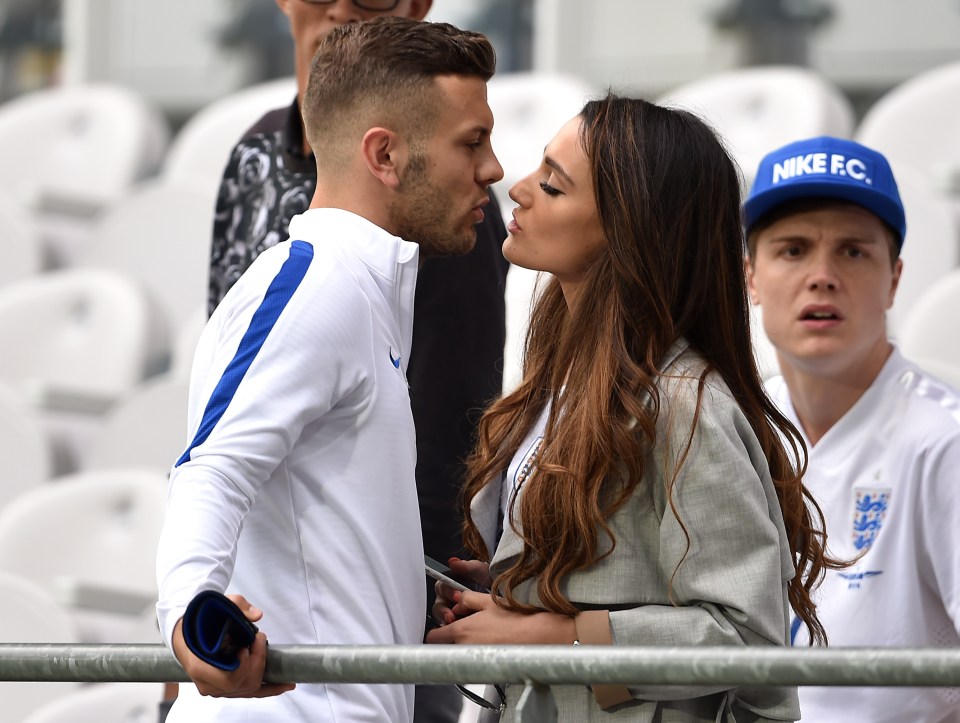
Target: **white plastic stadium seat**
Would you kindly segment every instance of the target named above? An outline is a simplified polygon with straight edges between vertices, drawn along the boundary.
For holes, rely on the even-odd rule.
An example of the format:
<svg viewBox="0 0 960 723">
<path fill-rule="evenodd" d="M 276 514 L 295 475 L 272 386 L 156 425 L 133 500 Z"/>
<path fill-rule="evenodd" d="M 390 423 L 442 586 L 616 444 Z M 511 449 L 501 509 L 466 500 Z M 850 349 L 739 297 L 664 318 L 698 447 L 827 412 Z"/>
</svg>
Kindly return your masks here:
<svg viewBox="0 0 960 723">
<path fill-rule="evenodd" d="M 138 186 L 116 202 L 93 226 L 85 249 L 78 261 L 78 266 L 113 270 L 135 279 L 146 289 L 155 308 L 159 310 L 166 325 L 167 335 L 171 340 L 195 310 L 206 303 L 208 267 L 214 205 L 212 200 L 193 184 L 170 185 L 151 180 Z"/>
<path fill-rule="evenodd" d="M 84 464 L 89 469 L 102 469 L 118 467 L 149 467 L 166 474 L 187 446 L 187 414 L 189 379 L 181 375 L 169 374 L 153 378 L 132 389 L 111 408 L 97 430 Z"/>
<path fill-rule="evenodd" d="M 739 69 L 716 74 L 671 90 L 658 99 L 658 103 L 691 111 L 710 123 L 724 141 L 728 150 L 741 168 L 747 189 L 751 184 L 761 158 L 771 150 L 800 139 L 822 135 L 850 138 L 854 127 L 854 116 L 850 102 L 834 85 L 815 72 L 794 66 L 770 66 Z"/>
<path fill-rule="evenodd" d="M 180 328 L 174 338 L 171 360 L 170 373 L 189 379 L 197 344 L 208 319 L 206 303 L 195 310 Z"/>
<path fill-rule="evenodd" d="M 762 306 L 750 304 L 749 310 L 750 314 L 751 336 L 754 356 L 757 364 L 761 379 L 766 380 L 780 374 L 780 370 L 775 348 L 765 332 L 762 320 Z"/>
<path fill-rule="evenodd" d="M 165 512 L 166 474 L 147 469 L 120 469 L 88 472 L 59 478 L 57 482 L 37 487 L 17 497 L 0 510 L 0 571 L 30 580 L 68 608 L 86 642 L 132 642 L 131 633 L 140 638 L 139 642 L 159 642 L 158 633 L 144 625 L 144 614 L 156 602 L 155 552 Z"/>
<path fill-rule="evenodd" d="M 901 254 L 904 266 L 894 304 L 888 313 L 888 332 L 895 338 L 903 331 L 906 320 L 918 299 L 938 281 L 960 265 L 960 241 L 951 203 L 943 193 L 931 187 L 916 169 L 897 159 L 891 162 L 905 210 L 907 226 L 906 238 Z"/>
<path fill-rule="evenodd" d="M 252 86 L 220 99 L 203 108 L 188 120 L 172 141 L 161 171 L 164 181 L 176 185 L 186 182 L 198 183 L 215 199 L 223 171 L 233 147 L 243 134 L 247 130 L 268 111 L 290 105 L 297 93 L 296 78 L 288 77 Z"/>
<path fill-rule="evenodd" d="M 953 363 L 938 359 L 927 358 L 911 355 L 908 358 L 919 366 L 925 371 L 942 381 L 960 391 L 960 363 Z"/>
<path fill-rule="evenodd" d="M 62 697 L 45 705 L 26 718 L 22 723 L 155 723 L 158 716 L 158 707 L 163 695 L 163 685 L 158 683 L 106 683 L 92 685 Z"/>
<path fill-rule="evenodd" d="M 28 579 L 0 572 L 0 640 L 4 643 L 48 643 L 71 644 L 80 642 L 80 638 L 69 614 L 57 604 L 45 590 Z M 65 682 L 0 682 L 0 700 L 2 704 L 2 720 L 12 723 L 19 723 L 27 716 L 49 703 L 79 690 L 81 684 Z"/>
<path fill-rule="evenodd" d="M 38 414 L 15 390 L 0 381 L 0 459 L 3 463 L 0 473 L 0 509 L 18 495 L 46 481 L 51 475 L 53 468 L 53 449 L 45 428 Z"/>
<path fill-rule="evenodd" d="M 167 122 L 160 112 L 131 90 L 113 85 L 76 85 L 36 91 L 8 101 L 0 109 L 0 186 L 29 208 L 88 213 L 94 212 L 118 198 L 129 185 L 155 171 L 165 151 L 169 134 Z"/>
<path fill-rule="evenodd" d="M 144 293 L 130 280 L 113 272 L 98 270 L 62 270 L 26 279 L 0 288 L 0 378 L 17 388 L 39 407 L 95 412 L 102 411 L 118 396 L 144 378 L 160 343 L 152 326 L 148 303 Z"/>
<path fill-rule="evenodd" d="M 44 260 L 39 231 L 35 226 L 26 210 L 6 191 L 0 190 L 0 240 L 3 250 L 3 262 L 0 266 L 0 288 L 11 282 L 38 274 L 44 266 Z"/>
<path fill-rule="evenodd" d="M 930 186 L 960 196 L 960 78 L 960 60 L 919 74 L 891 90 L 876 102 L 865 114 L 856 132 L 856 139 L 894 159 L 910 164 L 920 171 Z"/>
<path fill-rule="evenodd" d="M 934 284 L 918 298 L 903 321 L 898 339 L 899 345 L 905 356 L 919 363 L 923 360 L 932 360 L 960 366 L 960 317 L 956 314 L 960 306 L 960 270 L 954 270 Z"/>
</svg>

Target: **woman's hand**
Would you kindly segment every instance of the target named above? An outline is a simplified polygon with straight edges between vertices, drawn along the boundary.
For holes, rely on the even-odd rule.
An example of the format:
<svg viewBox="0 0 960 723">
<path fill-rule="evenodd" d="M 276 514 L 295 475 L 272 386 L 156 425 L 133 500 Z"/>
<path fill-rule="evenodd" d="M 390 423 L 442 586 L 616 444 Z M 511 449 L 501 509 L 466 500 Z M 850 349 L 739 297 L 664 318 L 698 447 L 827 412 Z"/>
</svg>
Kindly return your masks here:
<svg viewBox="0 0 960 723">
<path fill-rule="evenodd" d="M 258 632 L 254 642 L 249 649 L 242 649 L 238 655 L 240 665 L 235 671 L 224 671 L 206 663 L 192 653 L 183 640 L 182 620 L 177 622 L 172 639 L 174 653 L 184 670 L 195 684 L 201 695 L 216 697 L 268 697 L 275 696 L 295 688 L 295 684 L 263 684 L 263 674 L 266 661 L 267 637 L 262 631 Z M 241 608 L 248 620 L 255 623 L 263 617 L 263 612 L 249 603 L 242 595 L 231 595 L 227 596 Z"/>
<path fill-rule="evenodd" d="M 527 614 L 507 610 L 497 605 L 490 594 L 454 591 L 451 599 L 453 604 L 450 610 L 455 619 L 427 634 L 425 642 L 443 644 L 572 644 L 576 638 L 576 627 L 572 617 L 555 613 L 543 612 Z"/>
<path fill-rule="evenodd" d="M 458 591 L 438 581 L 435 585 L 436 600 L 432 609 L 432 616 L 435 622 L 441 626 L 454 622 L 460 614 L 455 611 L 456 601 L 453 597 Z M 476 560 L 461 560 L 457 558 L 449 558 L 448 563 L 452 573 L 459 577 L 469 579 L 487 588 L 491 586 L 492 581 L 490 576 L 488 563 Z"/>
</svg>

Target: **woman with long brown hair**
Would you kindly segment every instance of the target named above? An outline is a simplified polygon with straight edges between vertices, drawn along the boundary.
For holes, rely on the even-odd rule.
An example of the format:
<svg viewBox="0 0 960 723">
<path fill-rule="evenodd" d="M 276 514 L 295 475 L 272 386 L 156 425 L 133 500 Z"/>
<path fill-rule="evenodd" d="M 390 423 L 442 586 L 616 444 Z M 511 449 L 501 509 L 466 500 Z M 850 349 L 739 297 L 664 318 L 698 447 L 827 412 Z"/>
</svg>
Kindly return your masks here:
<svg viewBox="0 0 960 723">
<path fill-rule="evenodd" d="M 486 581 L 497 594 L 461 593 L 439 584 L 434 616 L 441 627 L 429 633 L 428 642 L 489 644 L 786 645 L 790 607 L 818 641 L 825 637 L 809 593 L 826 567 L 837 564 L 825 555 L 821 515 L 801 483 L 803 449 L 797 433 L 765 396 L 752 352 L 744 276 L 739 181 L 736 168 L 713 132 L 695 116 L 640 100 L 611 96 L 591 102 L 546 147 L 541 167 L 510 189 L 516 207 L 503 252 L 512 263 L 553 275 L 531 313 L 521 385 L 486 410 L 466 484 L 465 544 L 478 560 L 451 560 L 453 571 Z M 623 720 L 637 721 L 796 720 L 799 715 L 794 688 L 619 687 L 554 687 L 562 721 Z M 511 720 L 519 691 L 507 691 L 504 720 Z"/>
</svg>

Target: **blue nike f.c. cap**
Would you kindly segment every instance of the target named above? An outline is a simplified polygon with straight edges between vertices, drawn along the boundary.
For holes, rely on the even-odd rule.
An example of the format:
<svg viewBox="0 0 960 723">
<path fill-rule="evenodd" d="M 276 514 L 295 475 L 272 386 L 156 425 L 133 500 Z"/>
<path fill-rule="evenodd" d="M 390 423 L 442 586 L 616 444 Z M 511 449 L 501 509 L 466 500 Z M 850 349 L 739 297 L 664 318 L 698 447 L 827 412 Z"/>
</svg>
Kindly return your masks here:
<svg viewBox="0 0 960 723">
<path fill-rule="evenodd" d="M 785 202 L 803 198 L 832 198 L 856 204 L 875 214 L 898 233 L 897 246 L 902 248 L 906 230 L 905 212 L 890 164 L 882 154 L 853 141 L 827 136 L 821 136 L 792 143 L 771 152 L 761 160 L 755 180 L 743 208 L 744 224 L 748 232 L 759 219 Z"/>
</svg>

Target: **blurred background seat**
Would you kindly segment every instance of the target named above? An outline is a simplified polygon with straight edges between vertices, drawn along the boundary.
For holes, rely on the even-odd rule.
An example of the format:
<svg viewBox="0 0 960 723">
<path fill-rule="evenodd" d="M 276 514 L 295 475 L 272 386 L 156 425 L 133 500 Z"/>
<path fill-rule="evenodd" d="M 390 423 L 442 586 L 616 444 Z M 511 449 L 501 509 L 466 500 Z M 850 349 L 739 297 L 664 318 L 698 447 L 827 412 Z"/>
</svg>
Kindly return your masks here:
<svg viewBox="0 0 960 723">
<path fill-rule="evenodd" d="M 754 356 L 756 360 L 761 379 L 766 380 L 780 374 L 780 370 L 775 348 L 765 332 L 762 320 L 762 306 L 750 304 L 749 308 L 750 316 L 750 330 Z"/>
<path fill-rule="evenodd" d="M 28 579 L 0 571 L 0 641 L 7 643 L 49 643 L 68 644 L 81 642 L 72 618 L 50 595 L 45 589 Z M 2 720 L 11 723 L 19 723 L 32 713 L 47 704 L 82 689 L 80 684 L 63 682 L 0 682 L 0 699 L 2 703 Z"/>
<path fill-rule="evenodd" d="M 11 282 L 35 275 L 41 272 L 44 266 L 44 252 L 38 230 L 25 209 L 6 191 L 0 190 L 0 233 L 2 233 L 3 262 L 0 266 L 0 288 Z"/>
<path fill-rule="evenodd" d="M 762 157 L 772 149 L 803 138 L 825 135 L 849 138 L 854 130 L 854 113 L 849 100 L 831 83 L 820 74 L 805 68 L 793 66 L 769 66 L 738 69 L 714 74 L 675 88 L 660 96 L 657 103 L 687 109 L 709 122 L 724 140 L 728 149 L 741 168 L 747 189 L 752 183 L 755 171 Z"/>
<path fill-rule="evenodd" d="M 25 94 L 0 105 L 0 190 L 5 190 L 35 215 L 45 235 L 49 255 L 57 265 L 67 265 L 74 255 L 85 221 L 117 199 L 133 183 L 156 172 L 169 141 L 169 125 L 164 115 L 133 91 L 118 85 L 102 84 L 79 84 L 54 87 Z"/>
<path fill-rule="evenodd" d="M 915 361 L 925 360 L 960 366 L 960 324 L 957 313 L 960 308 L 960 270 L 954 269 L 929 287 L 916 301 L 903 321 L 898 340 L 899 346 L 904 355 Z"/>
<path fill-rule="evenodd" d="M 917 169 L 927 186 L 951 197 L 955 212 L 955 220 L 960 223 L 960 104 L 960 60 L 922 72 L 891 89 L 866 111 L 856 131 L 856 140 L 884 153 L 889 158 Z"/>
<path fill-rule="evenodd" d="M 195 310 L 181 327 L 174 338 L 170 368 L 170 373 L 182 376 L 189 379 L 196 347 L 208 319 L 206 303 Z"/>
<path fill-rule="evenodd" d="M 156 723 L 158 716 L 158 706 L 163 697 L 163 686 L 158 683 L 108 683 L 91 685 L 58 698 L 36 710 L 25 719 L 22 723 Z"/>
<path fill-rule="evenodd" d="M 70 471 L 81 465 L 85 435 L 91 422 L 125 392 L 147 377 L 157 366 L 167 363 L 169 354 L 164 331 L 152 315 L 145 292 L 133 281 L 113 271 L 65 269 L 21 280 L 0 289 L 0 378 L 19 391 L 41 414 L 55 443 L 58 472 Z"/>
<path fill-rule="evenodd" d="M 189 378 L 182 375 L 169 374 L 155 377 L 128 391 L 109 411 L 91 440 L 89 453 L 84 460 L 87 469 L 103 469 L 119 467 L 149 467 L 166 475 L 187 446 L 187 411 Z"/>
<path fill-rule="evenodd" d="M 0 509 L 0 571 L 29 580 L 67 608 L 84 642 L 160 642 L 152 607 L 156 602 L 155 552 L 164 516 L 166 493 L 166 475 L 155 470 L 128 468 L 85 472 L 61 477 L 58 481 L 26 491 Z"/>
<path fill-rule="evenodd" d="M 900 256 L 904 265 L 894 304 L 888 313 L 888 332 L 895 339 L 905 332 L 908 317 L 917 300 L 938 281 L 960 265 L 960 236 L 950 200 L 944 193 L 928 184 L 919 170 L 901 160 L 895 159 L 891 161 L 906 214 L 907 232 Z"/>
<path fill-rule="evenodd" d="M 89 402 L 88 407 L 104 408 L 122 393 L 144 378 L 150 361 L 151 332 L 146 298 L 135 284 L 120 274 L 99 270 L 62 270 L 23 280 L 0 289 L 0 345 L 5 351 L 0 357 L 0 378 L 17 387 L 40 406 Z"/>
<path fill-rule="evenodd" d="M 115 202 L 93 225 L 86 245 L 78 260 L 78 267 L 112 270 L 136 281 L 147 291 L 153 310 L 159 312 L 167 337 L 172 340 L 197 308 L 206 304 L 213 204 L 202 191 L 189 183 L 171 185 L 153 180 L 137 186 Z"/>
<path fill-rule="evenodd" d="M 0 510 L 8 502 L 23 492 L 47 481 L 54 470 L 53 448 L 43 423 L 36 411 L 13 389 L 0 381 L 0 460 L 4 461 L 0 475 Z"/>
<path fill-rule="evenodd" d="M 161 174 L 164 181 L 173 185 L 188 183 L 200 186 L 211 200 L 215 200 L 224 169 L 234 146 L 246 131 L 268 111 L 289 106 L 298 93 L 295 77 L 287 77 L 254 85 L 238 91 L 207 105 L 189 119 L 174 137 L 163 163 Z M 213 203 L 207 211 L 212 220 Z"/>
</svg>

